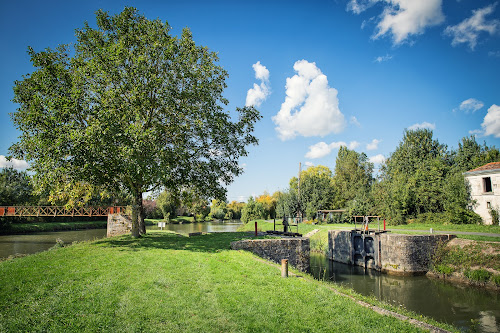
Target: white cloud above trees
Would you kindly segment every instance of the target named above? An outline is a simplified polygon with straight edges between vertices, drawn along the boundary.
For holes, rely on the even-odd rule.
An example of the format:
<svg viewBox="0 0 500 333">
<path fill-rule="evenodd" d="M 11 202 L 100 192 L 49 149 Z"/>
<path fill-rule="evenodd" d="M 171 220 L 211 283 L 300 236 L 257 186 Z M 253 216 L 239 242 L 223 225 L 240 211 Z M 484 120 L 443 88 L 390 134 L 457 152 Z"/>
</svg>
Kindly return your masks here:
<svg viewBox="0 0 500 333">
<path fill-rule="evenodd" d="M 373 138 L 372 142 L 366 145 L 366 149 L 369 150 L 376 150 L 378 149 L 378 145 L 381 141 L 382 140 L 374 139 Z"/>
<path fill-rule="evenodd" d="M 315 64 L 304 60 L 300 60 L 295 63 L 293 67 L 297 74 L 286 79 L 286 97 L 279 111 L 272 119 L 277 126 L 276 129 L 281 140 L 287 140 L 292 139 L 299 135 L 307 137 L 314 136 L 318 136 L 322 137 L 331 133 L 339 133 L 343 131 L 346 124 L 344 115 L 339 108 L 338 91 L 334 88 L 330 87 L 327 78 Z"/>
<path fill-rule="evenodd" d="M 373 156 L 369 158 L 369 160 L 371 163 L 378 164 L 384 163 L 386 159 L 385 158 L 382 154 L 378 154 L 378 155 Z"/>
<path fill-rule="evenodd" d="M 259 107 L 262 103 L 262 102 L 266 100 L 270 93 L 269 78 L 269 70 L 258 61 L 258 62 L 252 65 L 255 72 L 255 78 L 262 82 L 259 84 L 254 83 L 253 87 L 247 91 L 246 101 L 245 106 L 254 106 Z"/>
<path fill-rule="evenodd" d="M 342 146 L 348 147 L 349 149 L 353 150 L 359 147 L 359 142 L 355 141 L 352 141 L 348 144 L 342 141 L 337 142 L 333 142 L 329 144 L 324 142 L 320 142 L 314 145 L 310 146 L 308 151 L 305 156 L 306 158 L 315 159 L 324 157 L 330 154 L 332 150 L 340 148 Z"/>
<path fill-rule="evenodd" d="M 15 169 L 22 170 L 26 170 L 29 166 L 27 162 L 23 160 L 20 160 L 13 158 L 9 161 L 7 159 L 4 155 L 0 155 L 0 168 L 7 168 L 11 167 Z"/>
<path fill-rule="evenodd" d="M 436 128 L 435 124 L 427 122 L 423 122 L 421 123 L 417 123 L 412 125 L 407 128 L 410 130 L 425 129 L 429 129 L 433 130 Z"/>
<path fill-rule="evenodd" d="M 472 11 L 472 15 L 456 25 L 449 26 L 444 30 L 444 34 L 452 38 L 452 45 L 456 46 L 460 44 L 467 44 L 471 50 L 474 50 L 478 42 L 479 36 L 482 32 L 492 35 L 500 31 L 500 21 L 497 19 L 492 19 L 488 20 L 486 17 L 494 12 L 497 4 L 495 3 L 483 8 L 477 9 Z"/>
</svg>

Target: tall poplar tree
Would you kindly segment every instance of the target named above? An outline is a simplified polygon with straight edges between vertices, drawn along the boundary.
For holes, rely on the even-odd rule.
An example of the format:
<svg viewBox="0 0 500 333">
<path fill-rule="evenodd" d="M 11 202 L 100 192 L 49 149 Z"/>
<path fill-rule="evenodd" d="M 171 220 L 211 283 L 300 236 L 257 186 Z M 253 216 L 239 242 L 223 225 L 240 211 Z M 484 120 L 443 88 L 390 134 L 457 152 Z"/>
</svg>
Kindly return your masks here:
<svg viewBox="0 0 500 333">
<path fill-rule="evenodd" d="M 188 28 L 184 29 L 180 38 L 170 35 L 170 25 L 157 19 L 150 21 L 133 8 L 127 8 L 113 17 L 103 10 L 96 11 L 97 29 L 85 23 L 83 28 L 76 31 L 77 40 L 73 48 L 64 45 L 38 52 L 29 47 L 29 52 L 35 71 L 14 84 L 14 101 L 20 106 L 12 116 L 13 122 L 22 133 L 19 141 L 10 148 L 11 153 L 30 162 L 37 188 L 45 188 L 62 179 L 72 182 L 86 182 L 112 190 L 127 189 L 134 197 L 132 234 L 135 238 L 146 231 L 143 221 L 142 193 L 163 187 L 169 189 L 195 186 L 200 194 L 221 198 L 225 197 L 225 188 L 242 170 L 238 163 L 239 157 L 247 155 L 247 145 L 258 143 L 252 133 L 260 115 L 253 107 L 237 108 L 238 121 L 232 121 L 231 116 L 224 108 L 229 102 L 222 96 L 227 73 L 218 63 L 217 54 L 204 47 L 196 45 Z"/>
</svg>

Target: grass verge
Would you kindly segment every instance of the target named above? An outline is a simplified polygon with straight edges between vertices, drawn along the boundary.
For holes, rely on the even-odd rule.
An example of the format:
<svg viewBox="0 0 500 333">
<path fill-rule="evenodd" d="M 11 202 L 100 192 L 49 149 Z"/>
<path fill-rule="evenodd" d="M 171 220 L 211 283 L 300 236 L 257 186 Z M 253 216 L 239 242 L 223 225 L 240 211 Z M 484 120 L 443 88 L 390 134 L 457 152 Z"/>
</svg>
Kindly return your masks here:
<svg viewBox="0 0 500 333">
<path fill-rule="evenodd" d="M 416 332 L 421 330 L 407 322 L 381 315 L 331 291 L 332 285 L 307 278 L 281 278 L 277 268 L 258 261 L 249 252 L 228 250 L 230 242 L 246 237 L 247 233 L 221 233 L 192 237 L 184 237 L 164 231 L 151 232 L 139 239 L 124 236 L 91 242 L 86 242 L 0 263 L 0 332 L 39 331 L 64 332 L 72 331 L 175 332 L 195 331 L 210 332 L 269 332 L 276 331 L 299 332 L 353 331 L 388 332 Z"/>
</svg>

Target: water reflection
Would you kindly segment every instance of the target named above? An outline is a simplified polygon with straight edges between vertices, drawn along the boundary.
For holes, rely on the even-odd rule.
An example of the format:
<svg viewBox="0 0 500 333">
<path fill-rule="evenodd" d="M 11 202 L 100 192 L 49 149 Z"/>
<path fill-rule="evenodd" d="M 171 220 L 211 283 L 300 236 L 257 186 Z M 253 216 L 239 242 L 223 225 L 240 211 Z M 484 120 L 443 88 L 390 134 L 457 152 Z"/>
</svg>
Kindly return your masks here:
<svg viewBox="0 0 500 333">
<path fill-rule="evenodd" d="M 169 224 L 168 223 L 164 229 L 173 231 L 179 233 L 186 234 L 196 232 L 235 232 L 243 223 L 239 220 L 230 220 L 228 221 L 220 221 L 197 223 Z M 161 229 L 155 226 L 150 229 L 156 230 Z"/>
<path fill-rule="evenodd" d="M 64 243 L 69 244 L 75 241 L 82 241 L 98 239 L 102 238 L 106 236 L 106 229 L 90 229 L 88 230 L 66 231 L 36 233 L 20 235 L 6 235 L 0 236 L 0 258 L 4 258 L 11 255 L 22 254 L 31 254 L 47 250 L 56 244 L 56 239 L 61 239 Z"/>
<path fill-rule="evenodd" d="M 402 306 L 407 309 L 435 319 L 442 322 L 447 322 L 458 327 L 463 331 L 476 330 L 480 332 L 500 332 L 500 293 L 464 286 L 459 286 L 428 278 L 424 276 L 410 277 L 400 277 L 383 274 L 370 270 L 365 271 L 362 267 L 348 265 L 332 262 L 322 255 L 312 253 L 311 258 L 311 273 L 318 278 L 342 284 L 353 289 L 358 293 L 369 296 L 374 296 L 378 299 L 397 306 Z"/>
</svg>

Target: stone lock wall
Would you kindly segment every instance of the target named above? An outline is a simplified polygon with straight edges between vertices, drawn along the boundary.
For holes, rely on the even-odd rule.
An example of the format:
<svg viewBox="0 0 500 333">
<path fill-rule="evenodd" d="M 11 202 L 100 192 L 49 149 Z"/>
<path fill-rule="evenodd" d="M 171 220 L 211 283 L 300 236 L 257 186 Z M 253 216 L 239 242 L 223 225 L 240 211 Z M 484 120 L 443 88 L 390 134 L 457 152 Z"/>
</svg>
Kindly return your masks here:
<svg viewBox="0 0 500 333">
<path fill-rule="evenodd" d="M 129 216 L 122 214 L 109 214 L 107 222 L 107 237 L 117 236 L 120 235 L 130 233 L 132 228 L 132 222 Z"/>
<path fill-rule="evenodd" d="M 309 238 L 303 237 L 298 238 L 265 239 L 235 241 L 231 243 L 231 249 L 236 250 L 244 250 L 249 251 L 265 259 L 280 263 L 282 259 L 288 259 L 289 264 L 299 270 L 306 271 L 310 268 L 310 245 Z"/>
<path fill-rule="evenodd" d="M 368 263 L 368 268 L 373 268 L 389 274 L 400 275 L 413 275 L 424 274 L 428 271 L 432 256 L 438 245 L 455 237 L 452 235 L 409 235 L 385 233 L 372 235 L 376 244 L 376 249 L 375 258 Z M 353 262 L 352 249 L 353 251 L 352 236 L 352 231 L 337 231 L 331 230 L 328 235 L 329 247 L 328 256 L 331 260 L 347 264 L 358 265 L 362 266 L 366 264 L 361 261 Z"/>
<path fill-rule="evenodd" d="M 429 270 L 432 256 L 440 243 L 446 242 L 455 236 L 451 237 L 448 235 L 409 235 L 384 233 L 379 235 L 381 244 L 381 259 L 382 272 L 386 272 L 394 274 L 424 274 Z"/>
</svg>

